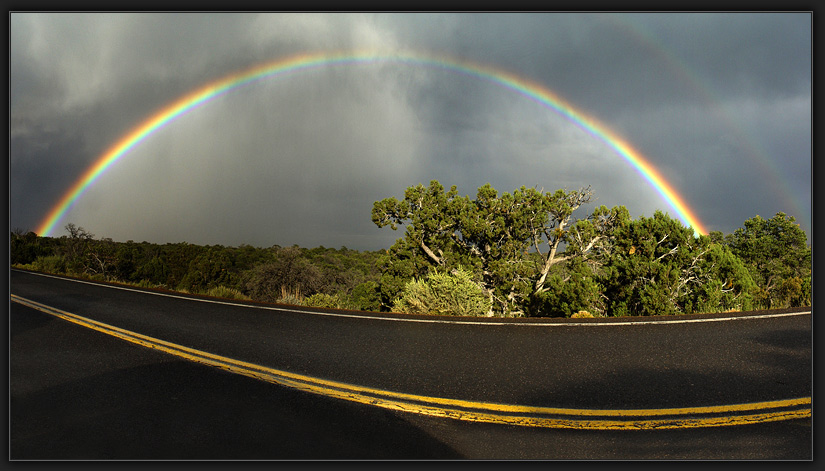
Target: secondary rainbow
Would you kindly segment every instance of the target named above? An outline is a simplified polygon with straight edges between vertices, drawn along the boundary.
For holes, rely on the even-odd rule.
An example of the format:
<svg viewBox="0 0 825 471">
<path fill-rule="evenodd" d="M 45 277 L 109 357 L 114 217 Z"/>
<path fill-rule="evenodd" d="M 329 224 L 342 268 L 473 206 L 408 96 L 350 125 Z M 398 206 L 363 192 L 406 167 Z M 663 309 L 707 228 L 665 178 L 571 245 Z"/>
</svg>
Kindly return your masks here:
<svg viewBox="0 0 825 471">
<path fill-rule="evenodd" d="M 619 136 L 593 118 L 577 110 L 570 104 L 544 86 L 499 69 L 455 58 L 415 53 L 399 53 L 385 54 L 373 52 L 327 53 L 329 52 L 298 55 L 252 67 L 214 81 L 184 96 L 163 108 L 124 136 L 103 154 L 98 159 L 71 187 L 47 215 L 35 232 L 42 236 L 48 236 L 82 194 L 112 165 L 150 135 L 176 119 L 213 99 L 241 86 L 266 78 L 316 67 L 327 66 L 394 62 L 405 64 L 435 67 L 487 80 L 517 92 L 561 114 L 593 137 L 605 143 L 629 163 L 659 194 L 676 213 L 678 218 L 698 234 L 706 234 L 704 227 L 684 201 L 648 161 Z"/>
</svg>

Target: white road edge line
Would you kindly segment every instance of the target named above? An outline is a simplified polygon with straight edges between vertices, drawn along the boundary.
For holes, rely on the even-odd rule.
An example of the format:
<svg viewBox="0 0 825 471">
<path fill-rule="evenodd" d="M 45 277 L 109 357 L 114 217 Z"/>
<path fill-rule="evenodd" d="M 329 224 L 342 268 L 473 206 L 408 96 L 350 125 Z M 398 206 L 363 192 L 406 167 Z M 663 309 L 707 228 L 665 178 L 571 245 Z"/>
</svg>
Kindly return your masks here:
<svg viewBox="0 0 825 471">
<path fill-rule="evenodd" d="M 641 320 L 634 322 L 608 322 L 600 323 L 578 322 L 527 322 L 523 323 L 515 322 L 476 321 L 440 319 L 413 319 L 329 312 L 309 311 L 279 307 L 242 304 L 219 300 L 190 297 L 131 288 L 124 286 L 118 286 L 77 279 L 67 278 L 41 273 L 18 270 L 14 270 L 19 272 L 101 287 L 193 301 L 240 307 L 325 316 L 390 321 L 474 325 L 556 327 L 579 326 L 599 327 L 604 326 L 653 325 L 732 321 L 785 317 L 811 314 L 813 311 L 807 311 L 788 313 L 767 314 L 751 316 L 739 316 L 715 318 L 662 320 L 658 321 Z"/>
</svg>

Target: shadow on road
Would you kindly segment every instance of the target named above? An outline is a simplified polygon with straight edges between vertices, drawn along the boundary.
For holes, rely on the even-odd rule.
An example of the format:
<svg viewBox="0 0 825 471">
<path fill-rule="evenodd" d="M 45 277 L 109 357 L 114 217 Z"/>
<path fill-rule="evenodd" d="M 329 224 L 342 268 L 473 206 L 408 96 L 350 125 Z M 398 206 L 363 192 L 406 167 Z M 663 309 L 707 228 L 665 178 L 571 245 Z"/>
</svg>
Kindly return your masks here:
<svg viewBox="0 0 825 471">
<path fill-rule="evenodd" d="M 459 459 L 455 451 L 392 412 L 383 409 L 310 394 L 182 360 L 79 327 L 13 303 L 10 321 L 11 342 L 10 349 L 9 458 L 15 460 L 240 459 Z"/>
<path fill-rule="evenodd" d="M 52 387 L 21 397 L 12 397 L 10 411 L 10 458 L 15 459 L 331 459 L 456 458 L 456 454 L 446 446 L 385 410 L 312 395 L 180 360 L 119 370 Z"/>
</svg>

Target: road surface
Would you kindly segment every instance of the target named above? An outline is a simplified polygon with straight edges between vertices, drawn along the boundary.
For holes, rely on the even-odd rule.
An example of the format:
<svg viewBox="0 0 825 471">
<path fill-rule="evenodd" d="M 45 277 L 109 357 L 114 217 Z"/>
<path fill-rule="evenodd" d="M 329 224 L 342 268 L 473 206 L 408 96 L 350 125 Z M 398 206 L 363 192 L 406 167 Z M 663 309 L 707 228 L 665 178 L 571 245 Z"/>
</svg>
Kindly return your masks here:
<svg viewBox="0 0 825 471">
<path fill-rule="evenodd" d="M 10 271 L 10 458 L 18 459 L 811 459 L 812 455 L 810 407 L 812 368 L 810 311 L 764 312 L 732 317 L 686 316 L 663 319 L 588 321 L 563 319 L 521 320 L 439 318 L 340 311 L 316 311 L 194 297 Z"/>
</svg>

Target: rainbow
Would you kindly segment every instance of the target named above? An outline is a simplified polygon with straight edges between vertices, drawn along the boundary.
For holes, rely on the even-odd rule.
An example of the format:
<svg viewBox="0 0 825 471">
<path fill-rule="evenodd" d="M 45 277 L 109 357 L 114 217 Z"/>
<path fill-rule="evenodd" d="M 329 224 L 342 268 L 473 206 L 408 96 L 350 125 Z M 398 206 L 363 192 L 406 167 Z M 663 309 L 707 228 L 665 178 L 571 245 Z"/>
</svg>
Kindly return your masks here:
<svg viewBox="0 0 825 471">
<path fill-rule="evenodd" d="M 48 236 L 82 194 L 112 165 L 152 134 L 188 112 L 234 89 L 263 79 L 316 67 L 370 63 L 399 63 L 439 68 L 489 81 L 521 94 L 561 114 L 593 137 L 605 143 L 629 163 L 659 194 L 676 213 L 678 218 L 697 234 L 706 234 L 704 227 L 685 202 L 648 161 L 619 136 L 593 118 L 578 110 L 547 88 L 539 84 L 499 69 L 451 57 L 408 53 L 347 52 L 331 53 L 327 52 L 296 55 L 252 67 L 229 75 L 207 84 L 167 105 L 125 135 L 95 161 L 70 188 L 46 216 L 35 232 L 42 236 Z"/>
<path fill-rule="evenodd" d="M 742 149 L 743 155 L 753 161 L 765 177 L 765 185 L 770 185 L 783 200 L 783 206 L 791 208 L 810 225 L 810 201 L 798 195 L 790 183 L 792 179 L 785 170 L 783 165 L 779 165 L 780 160 L 771 157 L 763 145 L 759 144 L 759 139 L 750 132 L 746 131 L 736 118 L 728 105 L 724 105 L 724 101 L 714 89 L 711 83 L 693 70 L 679 57 L 675 51 L 667 47 L 650 29 L 648 25 L 640 21 L 633 15 L 609 15 L 602 15 L 602 18 L 623 31 L 636 42 L 644 47 L 648 53 L 670 69 L 676 78 L 703 100 L 706 107 L 732 131 L 737 145 Z"/>
</svg>

